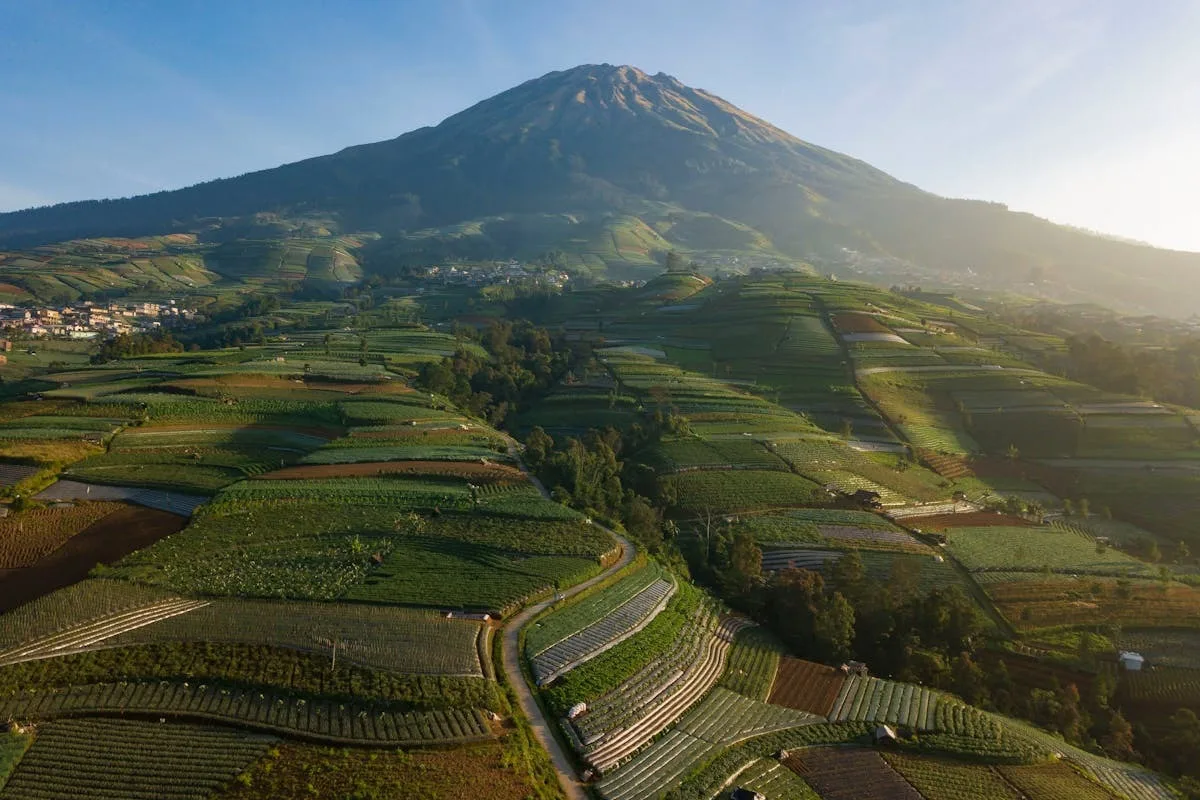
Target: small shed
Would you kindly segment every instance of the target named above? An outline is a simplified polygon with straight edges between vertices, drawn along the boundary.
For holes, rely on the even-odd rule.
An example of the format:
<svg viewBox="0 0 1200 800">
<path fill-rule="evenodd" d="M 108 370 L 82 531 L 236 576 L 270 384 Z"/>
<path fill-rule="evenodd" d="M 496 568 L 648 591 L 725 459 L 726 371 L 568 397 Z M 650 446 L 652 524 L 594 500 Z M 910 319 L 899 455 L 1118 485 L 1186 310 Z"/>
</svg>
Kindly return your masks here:
<svg viewBox="0 0 1200 800">
<path fill-rule="evenodd" d="M 873 740 L 876 745 L 893 745 L 898 741 L 898 737 L 894 729 L 890 725 L 882 724 L 876 726 L 873 733 Z"/>
<path fill-rule="evenodd" d="M 1145 661 L 1145 657 L 1136 652 L 1130 651 L 1120 651 L 1118 660 L 1122 668 L 1127 671 L 1141 671 Z"/>
<path fill-rule="evenodd" d="M 730 800 L 768 800 L 764 795 L 755 791 L 741 787 L 737 787 L 729 794 Z"/>
<path fill-rule="evenodd" d="M 848 675 L 856 675 L 865 677 L 869 676 L 869 671 L 867 666 L 864 662 L 858 661 L 849 661 L 842 664 L 840 668 L 842 672 Z"/>
</svg>

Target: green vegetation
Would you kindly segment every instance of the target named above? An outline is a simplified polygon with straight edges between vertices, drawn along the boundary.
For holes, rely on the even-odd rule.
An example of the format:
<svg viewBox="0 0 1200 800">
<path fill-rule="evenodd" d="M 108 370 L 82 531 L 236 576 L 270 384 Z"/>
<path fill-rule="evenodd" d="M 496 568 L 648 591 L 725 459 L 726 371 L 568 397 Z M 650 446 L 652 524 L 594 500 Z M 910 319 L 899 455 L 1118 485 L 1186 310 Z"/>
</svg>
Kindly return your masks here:
<svg viewBox="0 0 1200 800">
<path fill-rule="evenodd" d="M 774 680 L 780 657 L 785 652 L 782 644 L 764 627 L 751 627 L 739 631 L 735 638 L 723 675 L 718 685 L 756 700 L 766 700 Z"/>
<path fill-rule="evenodd" d="M 5 787 L 6 796 L 19 797 L 67 796 L 89 800 L 119 796 L 133 800 L 153 800 L 167 796 L 184 799 L 204 800 L 257 760 L 276 741 L 269 737 L 222 728 L 173 723 L 165 724 L 114 719 L 110 720 L 62 720 L 40 727 L 36 740 Z"/>
</svg>

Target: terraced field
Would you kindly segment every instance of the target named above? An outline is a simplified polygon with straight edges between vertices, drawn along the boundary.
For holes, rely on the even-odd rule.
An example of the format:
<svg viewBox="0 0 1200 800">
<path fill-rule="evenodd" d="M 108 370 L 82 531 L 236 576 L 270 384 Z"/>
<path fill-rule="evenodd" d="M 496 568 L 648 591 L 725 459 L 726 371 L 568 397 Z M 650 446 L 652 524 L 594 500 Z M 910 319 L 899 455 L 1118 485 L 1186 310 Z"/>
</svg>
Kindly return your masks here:
<svg viewBox="0 0 1200 800">
<path fill-rule="evenodd" d="M 539 685 L 547 683 L 562 673 L 612 647 L 645 627 L 666 604 L 675 588 L 673 581 L 658 579 L 598 620 L 550 646 L 533 657 L 531 663 L 533 671 Z"/>
<path fill-rule="evenodd" d="M 882 722 L 924 731 L 933 730 L 937 725 L 937 711 L 941 700 L 940 693 L 919 686 L 870 677 L 850 676 L 842 686 L 828 715 L 831 721 L 863 721 Z"/>
<path fill-rule="evenodd" d="M 244 733 L 232 729 L 175 723 L 167 724 L 110 719 L 102 720 L 62 720 L 41 726 L 34 744 L 0 793 L 4 800 L 48 800 L 65 797 L 102 800 L 118 797 L 130 800 L 205 800 L 257 760 L 276 740 L 269 736 Z"/>
<path fill-rule="evenodd" d="M 848 678 L 840 671 L 825 665 L 794 658 L 786 657 L 781 659 L 768 699 L 770 703 L 830 718 L 842 695 L 842 689 Z"/>
<path fill-rule="evenodd" d="M 9 718 L 41 721 L 84 716 L 102 716 L 116 713 L 211 721 L 338 744 L 399 746 L 476 741 L 492 736 L 481 711 L 456 710 L 413 712 L 400 705 L 340 702 L 336 700 L 299 698 L 287 693 L 157 681 L 141 683 L 124 682 L 78 686 L 51 692 L 24 692 L 0 698 L 0 715 Z"/>
<path fill-rule="evenodd" d="M 815 788 L 823 800 L 923 800 L 921 795 L 875 751 L 849 747 L 808 748 L 789 760 L 789 767 L 799 772 L 806 782 Z"/>
</svg>

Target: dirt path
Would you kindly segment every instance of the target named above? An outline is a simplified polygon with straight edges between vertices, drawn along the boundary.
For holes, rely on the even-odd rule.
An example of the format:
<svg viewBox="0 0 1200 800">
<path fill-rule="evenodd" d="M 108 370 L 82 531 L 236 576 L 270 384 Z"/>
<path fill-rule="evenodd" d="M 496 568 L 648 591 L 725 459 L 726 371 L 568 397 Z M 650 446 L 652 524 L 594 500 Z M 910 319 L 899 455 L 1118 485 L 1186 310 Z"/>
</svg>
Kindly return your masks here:
<svg viewBox="0 0 1200 800">
<path fill-rule="evenodd" d="M 522 673 L 519 645 L 520 632 L 529 621 L 553 603 L 553 597 L 528 607 L 507 622 L 503 632 L 503 667 L 509 683 L 512 687 L 537 739 L 550 755 L 564 794 L 569 800 L 587 800 L 587 794 L 577 776 L 573 763 L 553 733 L 552 722 L 545 717 Z M 568 598 L 605 579 L 631 563 L 637 552 L 630 542 L 607 528 L 602 528 L 615 538 L 622 548 L 622 553 L 616 562 L 600 574 L 561 593 L 561 597 Z M 544 495 L 548 495 L 543 485 L 525 469 L 523 462 L 517 461 L 521 468 Z M 516 457 L 516 450 L 513 446 L 509 451 Z"/>
<path fill-rule="evenodd" d="M 503 654 L 503 664 L 506 675 L 539 742 L 549 752 L 565 796 L 571 800 L 586 800 L 587 795 L 577 776 L 572 762 L 553 733 L 552 722 L 545 717 L 522 673 L 520 662 L 521 656 L 518 645 L 520 632 L 529 621 L 553 603 L 553 597 L 528 607 L 508 622 L 504 629 Z M 577 585 L 562 593 L 562 598 L 568 598 L 601 581 L 630 563 L 637 552 L 630 542 L 611 531 L 607 531 L 622 545 L 622 555 L 616 562 L 596 577 Z"/>
</svg>

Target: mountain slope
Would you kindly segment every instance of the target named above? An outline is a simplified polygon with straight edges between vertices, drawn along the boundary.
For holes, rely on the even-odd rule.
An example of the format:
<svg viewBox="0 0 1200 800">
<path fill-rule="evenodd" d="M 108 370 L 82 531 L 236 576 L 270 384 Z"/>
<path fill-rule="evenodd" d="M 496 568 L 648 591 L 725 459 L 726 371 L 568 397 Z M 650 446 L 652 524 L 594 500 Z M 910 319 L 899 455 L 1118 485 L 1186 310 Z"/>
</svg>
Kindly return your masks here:
<svg viewBox="0 0 1200 800">
<path fill-rule="evenodd" d="M 199 229 L 211 218 L 242 217 L 260 212 L 331 217 L 343 231 L 374 230 L 405 246 L 416 231 L 526 214 L 524 223 L 495 228 L 475 250 L 501 256 L 522 251 L 521 225 L 530 228 L 529 215 L 577 215 L 604 231 L 612 218 L 638 218 L 675 246 L 743 250 L 743 242 L 793 258 L 828 264 L 842 257 L 843 249 L 903 260 L 948 275 L 975 274 L 990 287 L 1024 285 L 1032 270 L 1064 294 L 1112 295 L 1129 308 L 1188 314 L 1200 292 L 1200 255 L 1175 253 L 1098 238 L 992 204 L 942 199 L 899 181 L 865 163 L 803 141 L 713 95 L 662 74 L 650 76 L 633 67 L 582 66 L 531 80 L 426 128 L 387 141 L 348 148 L 338 153 L 175 191 L 122 200 L 73 203 L 0 215 L 0 246 L 26 246 L 85 236 L 130 236 Z M 670 230 L 682 214 L 717 222 L 727 219 L 732 236 L 674 237 Z M 568 247 L 581 237 L 570 231 L 543 241 L 546 225 L 535 225 L 538 248 Z M 440 254 L 424 240 L 416 253 Z"/>
</svg>

